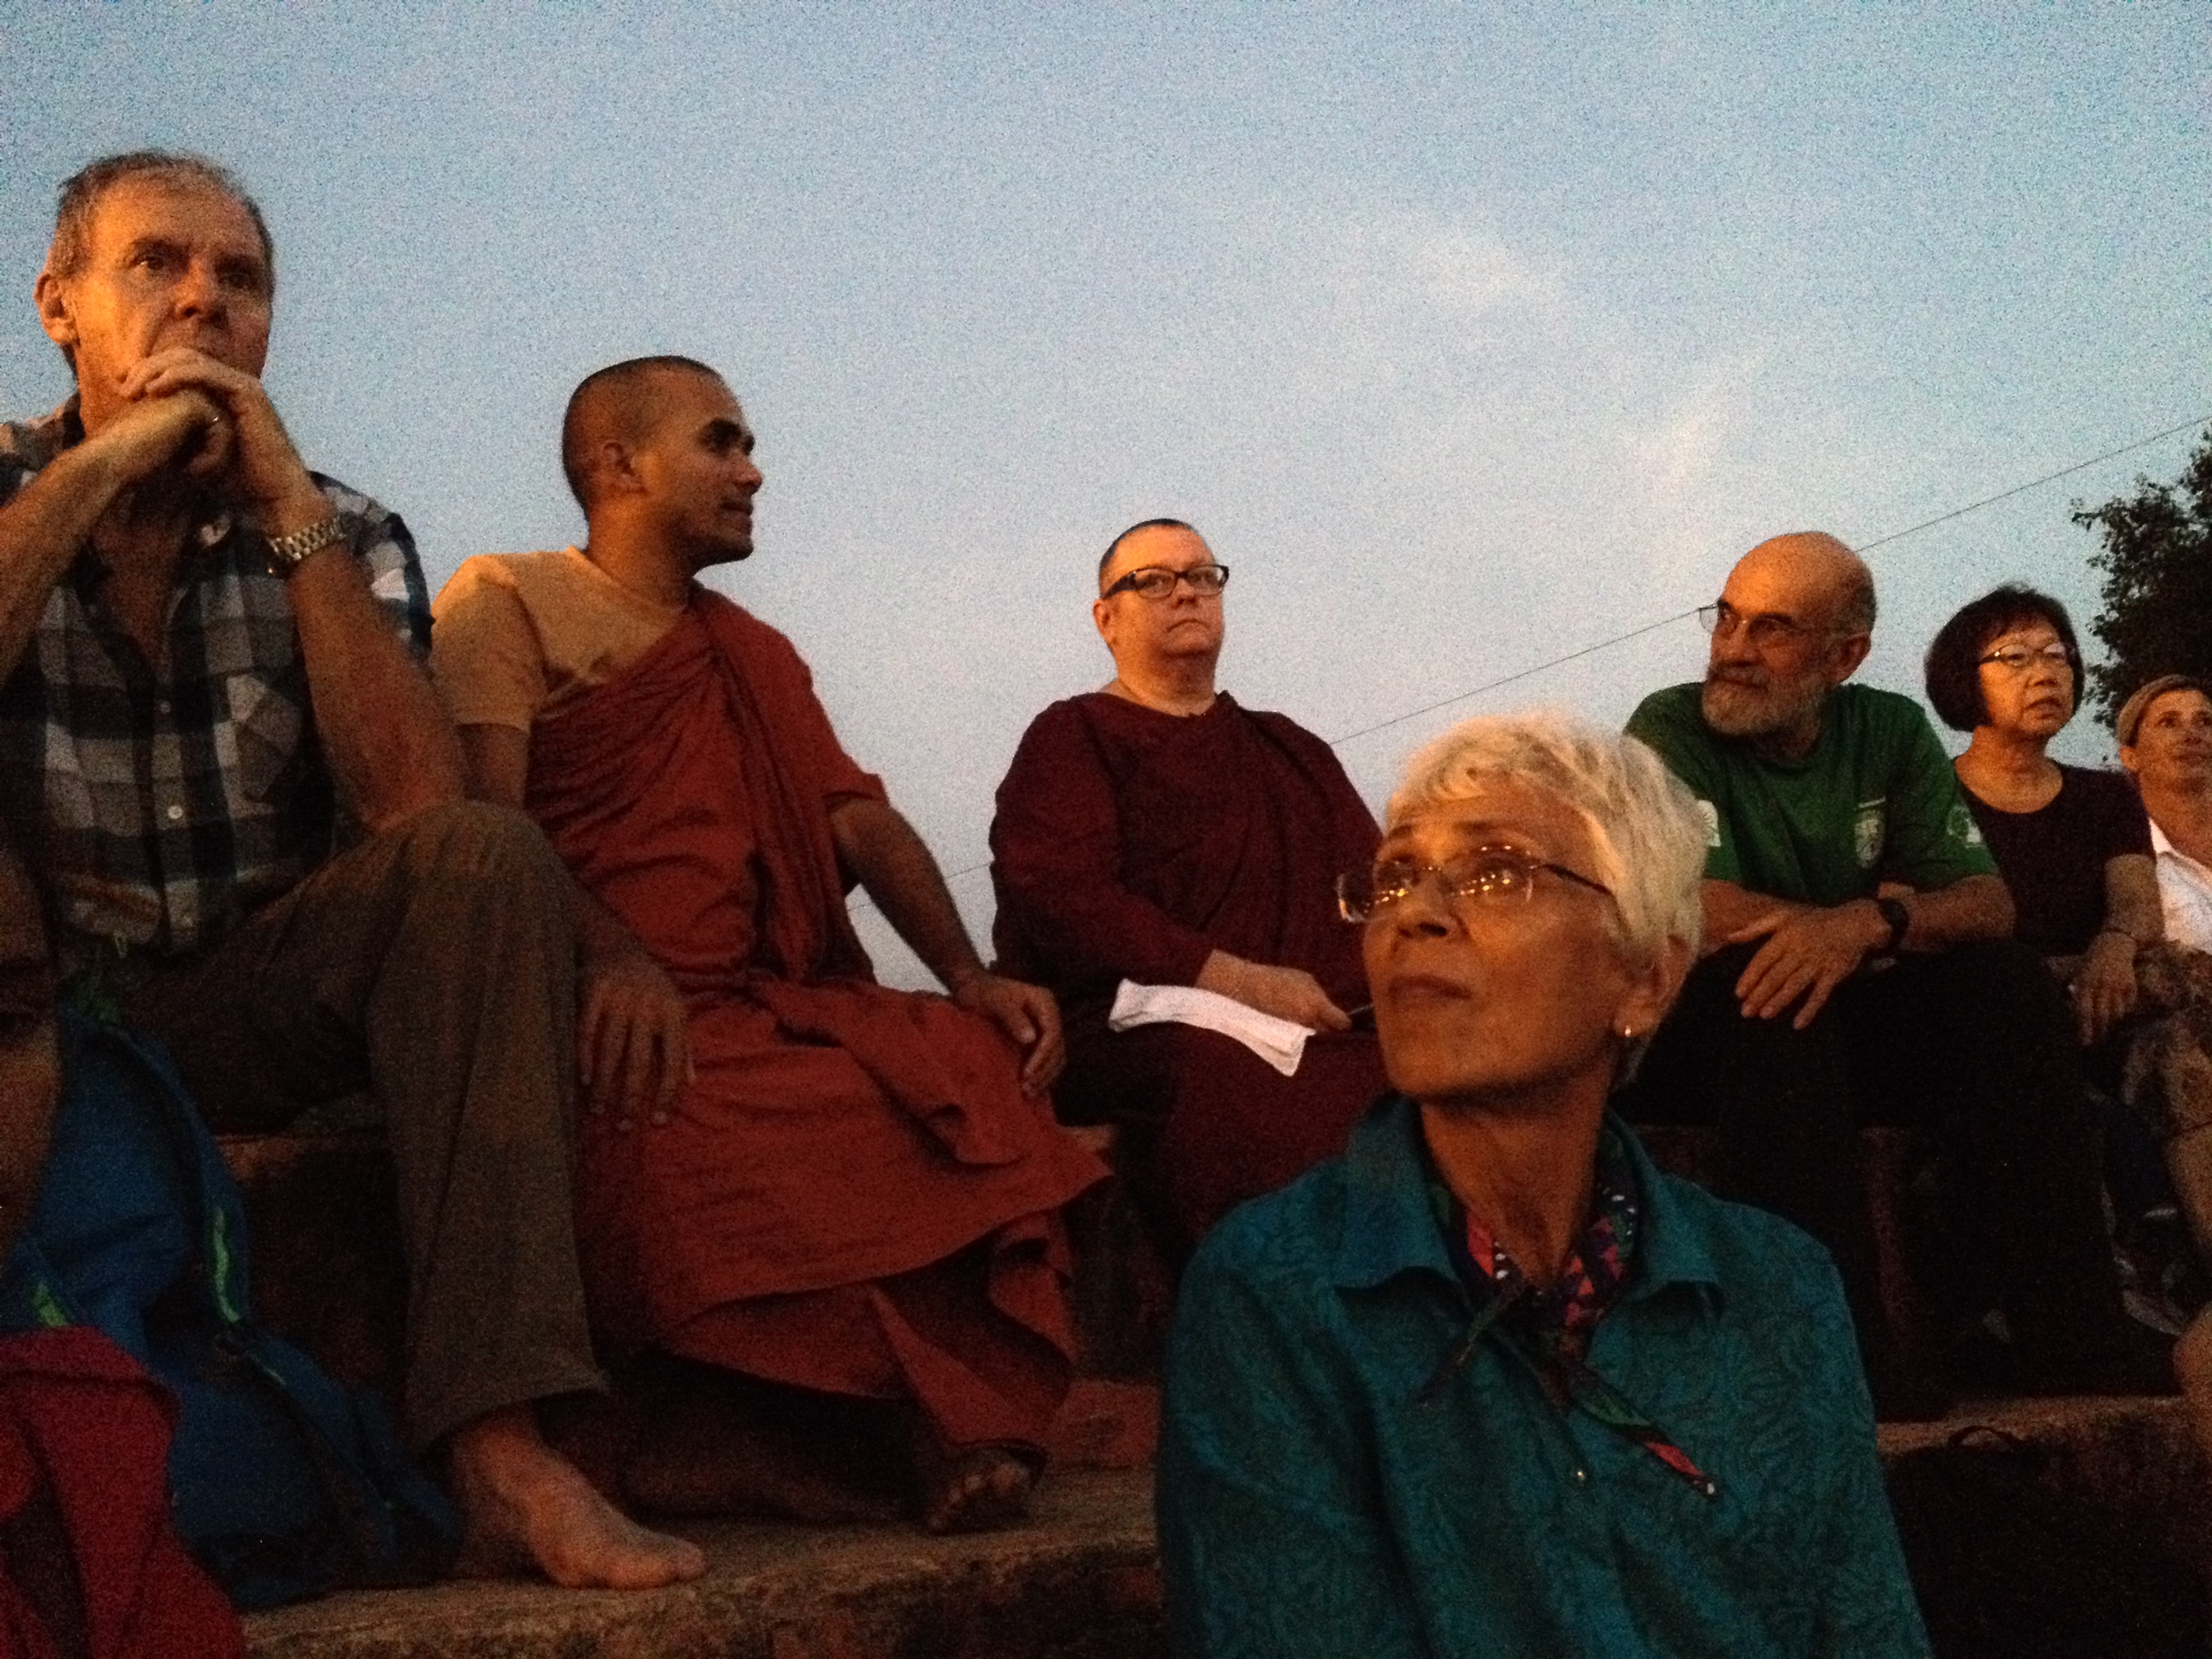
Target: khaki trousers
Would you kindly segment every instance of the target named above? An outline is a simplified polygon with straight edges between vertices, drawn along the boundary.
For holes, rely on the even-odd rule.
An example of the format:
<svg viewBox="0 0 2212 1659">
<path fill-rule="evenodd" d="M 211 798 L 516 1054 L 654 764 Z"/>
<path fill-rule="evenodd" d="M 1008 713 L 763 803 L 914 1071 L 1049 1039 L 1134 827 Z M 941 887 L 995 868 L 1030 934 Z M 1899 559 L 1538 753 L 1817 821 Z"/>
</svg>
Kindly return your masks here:
<svg viewBox="0 0 2212 1659">
<path fill-rule="evenodd" d="M 409 1284 L 404 1414 L 419 1451 L 495 1409 L 603 1386 L 591 1350 L 573 1235 L 575 949 L 568 878 L 537 829 L 518 811 L 464 802 L 424 812 L 396 830 L 341 854 L 204 956 L 122 975 L 127 1021 L 171 1046 L 213 1127 L 232 1133 L 279 1130 L 314 1103 L 367 1089 L 377 1101 L 389 1132 Z"/>
</svg>

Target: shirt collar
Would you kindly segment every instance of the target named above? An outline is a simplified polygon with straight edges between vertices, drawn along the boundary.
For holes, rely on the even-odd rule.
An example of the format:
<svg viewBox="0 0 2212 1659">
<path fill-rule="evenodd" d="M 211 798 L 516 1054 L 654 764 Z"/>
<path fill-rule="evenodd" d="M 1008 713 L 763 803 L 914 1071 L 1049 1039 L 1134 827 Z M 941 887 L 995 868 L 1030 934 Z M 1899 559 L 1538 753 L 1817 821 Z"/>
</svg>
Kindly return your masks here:
<svg viewBox="0 0 2212 1659">
<path fill-rule="evenodd" d="M 1345 1204 L 1333 1256 L 1333 1282 L 1340 1289 L 1373 1288 L 1404 1272 L 1426 1272 L 1456 1284 L 1443 1238 L 1427 1202 L 1417 1104 L 1401 1094 L 1384 1100 L 1356 1129 L 1345 1156 Z M 1639 1301 L 1678 1282 L 1719 1286 L 1719 1276 L 1695 1217 L 1681 1204 L 1627 1125 L 1609 1113 L 1609 1122 L 1618 1133 L 1644 1197 L 1643 1229 L 1624 1301 Z"/>
</svg>

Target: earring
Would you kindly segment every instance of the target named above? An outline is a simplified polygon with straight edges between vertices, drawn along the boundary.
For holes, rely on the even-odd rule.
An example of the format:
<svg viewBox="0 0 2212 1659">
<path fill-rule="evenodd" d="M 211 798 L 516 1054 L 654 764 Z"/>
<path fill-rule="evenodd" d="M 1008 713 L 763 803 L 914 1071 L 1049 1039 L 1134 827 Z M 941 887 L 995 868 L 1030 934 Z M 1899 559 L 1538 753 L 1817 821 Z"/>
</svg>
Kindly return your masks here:
<svg viewBox="0 0 2212 1659">
<path fill-rule="evenodd" d="M 1639 1033 L 1631 1025 L 1624 1024 L 1617 1033 L 1622 1041 L 1635 1041 Z"/>
</svg>

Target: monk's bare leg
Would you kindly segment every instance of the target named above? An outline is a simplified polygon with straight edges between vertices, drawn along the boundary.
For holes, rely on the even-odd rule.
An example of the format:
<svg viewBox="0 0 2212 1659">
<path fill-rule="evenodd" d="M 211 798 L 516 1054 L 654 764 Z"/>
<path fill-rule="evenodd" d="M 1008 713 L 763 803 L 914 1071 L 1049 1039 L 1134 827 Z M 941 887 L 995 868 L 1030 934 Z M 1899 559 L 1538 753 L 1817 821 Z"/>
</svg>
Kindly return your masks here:
<svg viewBox="0 0 2212 1659">
<path fill-rule="evenodd" d="M 630 1520 L 598 1493 L 578 1469 L 546 1446 L 530 1407 L 519 1406 L 489 1413 L 457 1430 L 446 1441 L 450 1478 L 465 1527 L 456 1572 L 465 1577 L 503 1576 L 534 1571 L 564 1587 L 649 1589 L 697 1578 L 706 1570 L 703 1552 L 687 1540 L 650 1531 Z"/>
</svg>

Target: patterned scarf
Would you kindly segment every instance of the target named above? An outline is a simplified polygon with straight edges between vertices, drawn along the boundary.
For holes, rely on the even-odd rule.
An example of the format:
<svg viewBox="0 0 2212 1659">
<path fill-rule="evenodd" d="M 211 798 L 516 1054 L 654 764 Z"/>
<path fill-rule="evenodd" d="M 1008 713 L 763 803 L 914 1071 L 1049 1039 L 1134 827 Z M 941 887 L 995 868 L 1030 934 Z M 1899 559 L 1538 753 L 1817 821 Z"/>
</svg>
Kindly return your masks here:
<svg viewBox="0 0 2212 1659">
<path fill-rule="evenodd" d="M 1453 1194 L 1431 1163 L 1427 1191 L 1454 1267 L 1474 1304 L 1474 1318 L 1417 1396 L 1425 1403 L 1435 1399 L 1468 1363 L 1480 1338 L 1493 1329 L 1529 1363 L 1557 1409 L 1579 1409 L 1649 1452 L 1703 1496 L 1717 1499 L 1719 1488 L 1655 1422 L 1590 1366 L 1586 1359 L 1595 1328 L 1614 1306 L 1626 1286 L 1640 1223 L 1640 1198 L 1632 1165 L 1612 1125 L 1601 1130 L 1590 1220 L 1578 1246 L 1570 1253 L 1557 1285 L 1546 1289 L 1532 1283 L 1504 1248 Z"/>
</svg>

